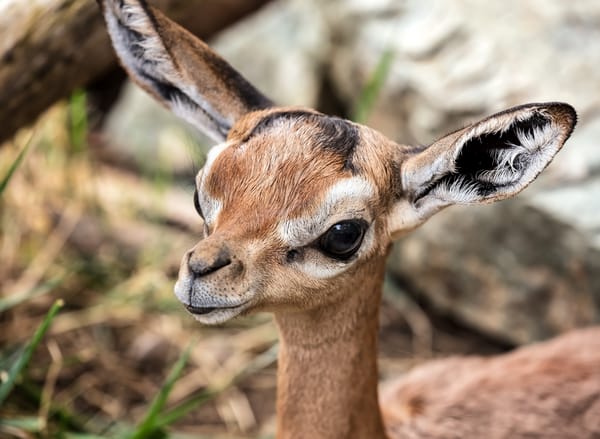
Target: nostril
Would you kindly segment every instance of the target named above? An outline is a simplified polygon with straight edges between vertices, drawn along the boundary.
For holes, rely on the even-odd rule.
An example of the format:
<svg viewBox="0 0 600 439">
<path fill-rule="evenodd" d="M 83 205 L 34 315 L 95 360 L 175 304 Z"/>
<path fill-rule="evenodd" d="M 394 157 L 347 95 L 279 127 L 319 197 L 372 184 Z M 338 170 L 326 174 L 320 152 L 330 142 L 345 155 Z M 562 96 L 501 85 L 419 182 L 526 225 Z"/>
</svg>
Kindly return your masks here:
<svg viewBox="0 0 600 439">
<path fill-rule="evenodd" d="M 227 255 L 222 255 L 220 253 L 214 262 L 211 268 L 214 272 L 215 271 L 230 264 L 231 264 L 231 260 L 229 256 Z"/>
<path fill-rule="evenodd" d="M 221 250 L 214 259 L 210 260 L 205 260 L 193 255 L 188 259 L 188 265 L 190 272 L 197 276 L 205 276 L 231 264 L 231 259 L 228 252 L 225 250 Z"/>
</svg>

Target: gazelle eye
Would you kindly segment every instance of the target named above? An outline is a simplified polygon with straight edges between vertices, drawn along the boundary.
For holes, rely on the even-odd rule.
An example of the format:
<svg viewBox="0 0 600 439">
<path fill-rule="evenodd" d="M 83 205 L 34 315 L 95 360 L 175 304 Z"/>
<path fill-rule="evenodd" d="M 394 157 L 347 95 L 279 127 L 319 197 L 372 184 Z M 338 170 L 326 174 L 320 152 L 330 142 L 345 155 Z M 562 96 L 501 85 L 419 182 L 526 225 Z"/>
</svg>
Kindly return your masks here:
<svg viewBox="0 0 600 439">
<path fill-rule="evenodd" d="M 319 238 L 318 245 L 322 252 L 331 257 L 337 259 L 344 260 L 349 258 L 357 252 L 362 242 L 367 224 L 361 220 L 347 220 L 335 224 Z"/>
<path fill-rule="evenodd" d="M 195 208 L 200 217 L 204 219 L 204 216 L 200 206 L 198 196 L 198 192 L 196 188 L 195 190 L 193 199 Z"/>
</svg>

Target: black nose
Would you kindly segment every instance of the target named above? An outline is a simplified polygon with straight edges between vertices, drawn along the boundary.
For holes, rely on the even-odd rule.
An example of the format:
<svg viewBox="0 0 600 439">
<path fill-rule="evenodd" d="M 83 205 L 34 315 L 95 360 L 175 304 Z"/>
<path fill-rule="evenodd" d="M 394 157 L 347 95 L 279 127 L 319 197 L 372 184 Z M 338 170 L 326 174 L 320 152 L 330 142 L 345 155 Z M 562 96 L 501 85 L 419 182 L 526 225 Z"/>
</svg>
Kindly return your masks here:
<svg viewBox="0 0 600 439">
<path fill-rule="evenodd" d="M 191 273 L 198 277 L 205 276 L 231 264 L 231 256 L 228 248 L 223 246 L 212 251 L 202 252 L 195 251 L 190 254 L 188 261 L 188 267 Z"/>
</svg>

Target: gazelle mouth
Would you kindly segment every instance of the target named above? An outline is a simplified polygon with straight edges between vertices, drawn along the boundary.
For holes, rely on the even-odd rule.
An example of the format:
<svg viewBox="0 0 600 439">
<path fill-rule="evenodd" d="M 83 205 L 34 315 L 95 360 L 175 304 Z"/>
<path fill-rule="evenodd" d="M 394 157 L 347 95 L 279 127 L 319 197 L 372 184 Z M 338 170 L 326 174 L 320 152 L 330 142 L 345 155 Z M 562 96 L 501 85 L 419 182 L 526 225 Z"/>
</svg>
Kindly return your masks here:
<svg viewBox="0 0 600 439">
<path fill-rule="evenodd" d="M 195 319 L 204 324 L 211 325 L 223 323 L 239 315 L 243 312 L 250 306 L 249 301 L 247 301 L 237 305 L 227 306 L 202 306 L 184 305 L 188 312 L 190 312 Z"/>
<path fill-rule="evenodd" d="M 217 310 L 232 310 L 243 306 L 245 303 L 233 306 L 213 307 L 198 307 L 190 305 L 185 305 L 186 309 L 191 313 L 197 315 L 205 315 Z"/>
<path fill-rule="evenodd" d="M 248 302 L 243 302 L 238 305 L 232 306 L 201 306 L 185 305 L 185 307 L 192 316 L 201 323 L 207 325 L 217 325 L 225 322 L 239 315 L 243 312 L 250 306 Z"/>
</svg>

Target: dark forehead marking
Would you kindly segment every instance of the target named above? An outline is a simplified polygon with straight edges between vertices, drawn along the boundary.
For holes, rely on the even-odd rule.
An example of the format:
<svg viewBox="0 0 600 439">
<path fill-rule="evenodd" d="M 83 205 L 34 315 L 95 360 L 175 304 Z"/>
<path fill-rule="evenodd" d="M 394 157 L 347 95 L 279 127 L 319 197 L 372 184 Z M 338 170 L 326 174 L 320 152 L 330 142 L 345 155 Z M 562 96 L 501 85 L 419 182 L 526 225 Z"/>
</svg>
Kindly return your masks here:
<svg viewBox="0 0 600 439">
<path fill-rule="evenodd" d="M 296 110 L 289 111 L 278 111 L 272 112 L 268 114 L 264 117 L 247 133 L 243 140 L 245 142 L 254 136 L 268 129 L 273 125 L 275 121 L 282 119 L 286 119 L 290 120 L 295 119 L 307 119 L 311 116 L 314 116 L 315 114 L 308 111 Z"/>
<path fill-rule="evenodd" d="M 398 200 L 402 197 L 403 193 L 402 180 L 402 176 L 400 164 L 395 161 L 391 161 L 389 167 L 390 165 L 390 172 L 392 179 L 392 184 L 394 200 Z"/>
<path fill-rule="evenodd" d="M 360 134 L 358 128 L 352 123 L 344 119 L 313 112 L 298 110 L 284 111 L 270 113 L 260 120 L 249 133 L 245 136 L 244 141 L 272 127 L 275 122 L 282 119 L 301 122 L 306 122 L 315 126 L 315 137 L 320 145 L 325 149 L 330 150 L 342 156 L 344 160 L 344 169 L 350 170 L 354 173 L 356 170 L 352 160 L 355 151 L 357 146 L 360 141 Z"/>
</svg>

